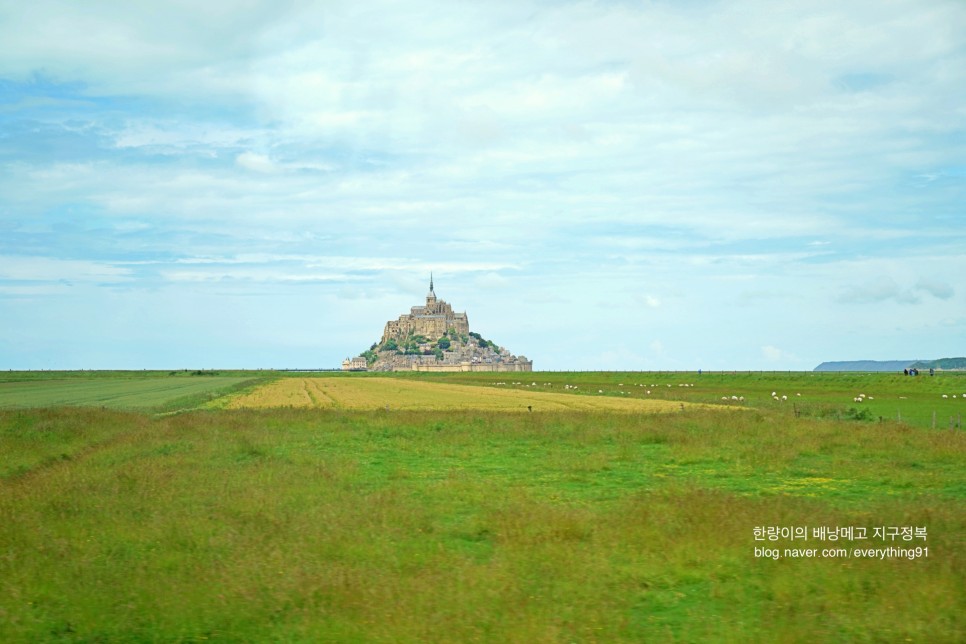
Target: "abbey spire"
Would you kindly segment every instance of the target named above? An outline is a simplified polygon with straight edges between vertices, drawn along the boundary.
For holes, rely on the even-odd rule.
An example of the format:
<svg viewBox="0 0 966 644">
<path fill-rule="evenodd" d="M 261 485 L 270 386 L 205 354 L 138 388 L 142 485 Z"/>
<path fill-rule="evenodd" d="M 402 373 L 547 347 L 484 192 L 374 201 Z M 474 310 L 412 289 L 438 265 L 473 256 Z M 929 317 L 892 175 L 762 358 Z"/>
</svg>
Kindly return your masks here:
<svg viewBox="0 0 966 644">
<path fill-rule="evenodd" d="M 434 303 L 435 304 L 437 299 L 434 290 L 432 273 L 431 272 L 429 292 L 427 295 L 427 307 L 431 307 Z"/>
</svg>

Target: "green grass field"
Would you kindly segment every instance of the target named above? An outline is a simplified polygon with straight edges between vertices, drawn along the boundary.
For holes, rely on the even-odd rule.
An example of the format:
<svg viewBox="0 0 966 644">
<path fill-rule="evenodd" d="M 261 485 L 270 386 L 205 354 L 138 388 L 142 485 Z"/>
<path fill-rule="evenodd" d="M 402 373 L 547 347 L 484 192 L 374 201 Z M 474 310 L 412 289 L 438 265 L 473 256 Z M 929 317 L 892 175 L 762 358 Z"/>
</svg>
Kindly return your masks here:
<svg viewBox="0 0 966 644">
<path fill-rule="evenodd" d="M 116 409 L 175 410 L 193 407 L 260 381 L 265 377 L 255 374 L 231 375 L 200 375 L 178 372 L 162 375 L 157 373 L 125 372 L 102 373 L 92 372 L 54 373 L 40 379 L 38 372 L 28 373 L 16 373 L 0 374 L 0 408 L 28 408 L 70 406 L 98 406 Z"/>
<path fill-rule="evenodd" d="M 966 637 L 966 431 L 931 424 L 933 407 L 940 418 L 956 417 L 966 400 L 949 397 L 966 379 L 956 373 L 917 379 L 877 374 L 532 374 L 418 375 L 422 381 L 550 391 L 589 396 L 645 397 L 744 406 L 744 413 L 696 408 L 668 414 L 634 415 L 601 412 L 361 411 L 277 408 L 156 413 L 178 397 L 158 405 L 148 391 L 165 380 L 159 375 L 101 377 L 103 387 L 142 395 L 139 411 L 113 409 L 76 397 L 77 407 L 43 406 L 43 380 L 35 380 L 35 407 L 0 410 L 0 641 L 459 641 L 751 641 L 956 642 Z M 218 385 L 190 393 L 199 408 L 280 374 L 229 374 L 239 382 L 214 383 L 215 376 L 170 378 Z M 755 528 L 807 527 L 809 540 L 755 540 Z M 822 540 L 813 530 L 842 526 L 868 529 L 868 540 Z M 928 548 L 928 556 L 860 557 L 854 551 L 890 548 Z M 873 535 L 875 527 L 921 529 L 921 536 L 895 540 Z M 816 549 L 814 557 L 756 556 L 756 549 Z M 885 412 L 900 403 L 903 421 Z M 859 392 L 874 400 L 855 404 Z M 790 399 L 774 402 L 772 390 Z"/>
</svg>

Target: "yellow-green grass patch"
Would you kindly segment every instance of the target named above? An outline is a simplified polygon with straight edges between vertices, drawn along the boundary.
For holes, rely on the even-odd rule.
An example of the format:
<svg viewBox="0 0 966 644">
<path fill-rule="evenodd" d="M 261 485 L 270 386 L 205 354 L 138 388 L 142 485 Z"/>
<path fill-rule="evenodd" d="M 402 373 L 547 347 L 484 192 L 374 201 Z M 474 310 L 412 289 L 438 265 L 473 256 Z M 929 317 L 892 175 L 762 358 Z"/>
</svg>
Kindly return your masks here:
<svg viewBox="0 0 966 644">
<path fill-rule="evenodd" d="M 524 391 L 477 386 L 406 380 L 394 378 L 290 378 L 267 383 L 248 393 L 214 403 L 218 406 L 232 409 L 249 408 L 275 408 L 279 407 L 368 410 L 378 409 L 403 410 L 463 410 L 536 412 L 583 411 L 600 412 L 655 413 L 678 411 L 683 409 L 712 406 L 677 401 L 633 399 L 602 395 L 596 396 Z"/>
</svg>

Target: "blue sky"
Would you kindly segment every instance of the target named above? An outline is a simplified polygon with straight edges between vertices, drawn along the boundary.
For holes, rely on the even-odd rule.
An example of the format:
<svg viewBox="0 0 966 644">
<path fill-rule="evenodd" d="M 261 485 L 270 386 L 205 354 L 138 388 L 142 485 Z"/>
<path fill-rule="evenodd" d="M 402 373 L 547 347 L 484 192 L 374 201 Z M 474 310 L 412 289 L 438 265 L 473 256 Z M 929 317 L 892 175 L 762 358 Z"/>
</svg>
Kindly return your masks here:
<svg viewBox="0 0 966 644">
<path fill-rule="evenodd" d="M 384 323 L 423 301 L 432 270 L 438 295 L 469 315 L 471 328 L 534 361 L 537 369 L 810 369 L 825 360 L 933 358 L 966 354 L 966 4 L 957 0 L 758 2 L 371 2 L 0 2 L 0 331 L 0 368 L 241 368 L 332 367 L 378 340 Z"/>
</svg>

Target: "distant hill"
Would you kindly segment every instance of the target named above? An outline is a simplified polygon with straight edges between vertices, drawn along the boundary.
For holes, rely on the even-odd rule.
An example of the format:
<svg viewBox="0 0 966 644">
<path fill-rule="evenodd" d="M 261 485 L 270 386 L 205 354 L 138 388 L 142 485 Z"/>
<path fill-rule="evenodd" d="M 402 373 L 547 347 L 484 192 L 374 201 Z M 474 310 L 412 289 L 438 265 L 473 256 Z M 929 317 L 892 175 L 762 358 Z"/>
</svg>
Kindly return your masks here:
<svg viewBox="0 0 966 644">
<path fill-rule="evenodd" d="M 955 358 L 944 358 L 931 361 L 917 362 L 911 366 L 920 369 L 925 369 L 932 368 L 944 370 L 966 370 L 966 357 L 957 357 Z"/>
<path fill-rule="evenodd" d="M 813 370 L 819 372 L 849 371 L 868 371 L 877 372 L 900 371 L 910 368 L 925 369 L 933 368 L 939 370 L 966 370 L 966 356 L 956 358 L 944 358 L 936 360 L 902 360 L 880 361 L 870 360 L 848 361 L 837 361 L 823 362 Z"/>
<path fill-rule="evenodd" d="M 871 371 L 875 372 L 892 371 L 901 371 L 920 361 L 910 359 L 906 360 L 879 361 L 871 360 L 847 361 L 839 361 L 823 362 L 813 370 L 818 372 L 839 371 Z"/>
</svg>

